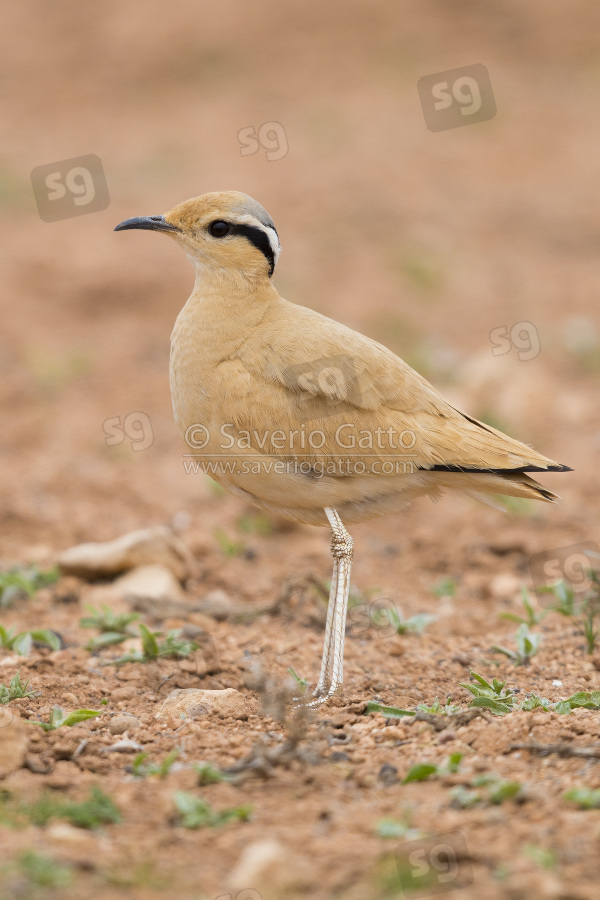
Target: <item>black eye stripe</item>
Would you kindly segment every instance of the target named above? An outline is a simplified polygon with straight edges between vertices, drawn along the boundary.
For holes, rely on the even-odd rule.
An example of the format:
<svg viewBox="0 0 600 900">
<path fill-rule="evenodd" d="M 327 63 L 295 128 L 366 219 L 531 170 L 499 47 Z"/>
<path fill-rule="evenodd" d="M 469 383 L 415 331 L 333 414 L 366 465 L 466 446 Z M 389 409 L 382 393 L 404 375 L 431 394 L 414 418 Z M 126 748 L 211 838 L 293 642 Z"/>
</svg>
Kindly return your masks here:
<svg viewBox="0 0 600 900">
<path fill-rule="evenodd" d="M 258 249 L 263 253 L 269 264 L 269 278 L 273 274 L 275 263 L 274 252 L 267 234 L 261 229 L 257 227 L 243 224 L 230 224 L 231 229 L 230 233 L 240 235 L 245 237 Z"/>
</svg>

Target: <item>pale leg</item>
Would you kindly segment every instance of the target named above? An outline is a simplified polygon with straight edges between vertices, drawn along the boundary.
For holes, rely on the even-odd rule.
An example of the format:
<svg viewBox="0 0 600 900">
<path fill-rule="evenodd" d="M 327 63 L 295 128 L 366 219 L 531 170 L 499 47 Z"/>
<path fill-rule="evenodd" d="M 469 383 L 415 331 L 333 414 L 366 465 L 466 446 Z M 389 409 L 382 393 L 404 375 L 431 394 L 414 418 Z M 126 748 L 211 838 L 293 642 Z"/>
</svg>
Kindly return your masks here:
<svg viewBox="0 0 600 900">
<path fill-rule="evenodd" d="M 324 508 L 332 530 L 331 552 L 334 559 L 334 564 L 328 610 L 321 670 L 315 695 L 325 701 L 341 688 L 343 681 L 343 662 L 345 631 L 353 547 L 353 540 L 344 527 L 338 514 L 334 509 Z"/>
<path fill-rule="evenodd" d="M 319 696 L 324 693 L 331 680 L 331 674 L 333 654 L 333 623 L 337 594 L 337 585 L 339 565 L 338 559 L 334 557 L 334 564 L 327 610 L 326 626 L 320 675 L 314 695 Z"/>
</svg>

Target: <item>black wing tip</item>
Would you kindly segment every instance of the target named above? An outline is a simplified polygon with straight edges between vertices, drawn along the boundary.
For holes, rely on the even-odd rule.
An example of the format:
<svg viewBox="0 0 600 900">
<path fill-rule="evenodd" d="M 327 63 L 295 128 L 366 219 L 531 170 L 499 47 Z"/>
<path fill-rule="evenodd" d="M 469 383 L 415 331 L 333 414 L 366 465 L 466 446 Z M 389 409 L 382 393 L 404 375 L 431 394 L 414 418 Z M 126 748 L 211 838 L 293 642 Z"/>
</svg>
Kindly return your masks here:
<svg viewBox="0 0 600 900">
<path fill-rule="evenodd" d="M 561 464 L 556 464 L 547 467 L 535 466 L 527 466 L 508 468 L 482 468 L 464 467 L 456 465 L 435 465 L 429 468 L 422 468 L 423 471 L 455 472 L 469 474 L 495 474 L 499 475 L 524 474 L 531 472 L 539 473 L 550 472 L 563 472 L 574 471 L 571 467 Z"/>
</svg>

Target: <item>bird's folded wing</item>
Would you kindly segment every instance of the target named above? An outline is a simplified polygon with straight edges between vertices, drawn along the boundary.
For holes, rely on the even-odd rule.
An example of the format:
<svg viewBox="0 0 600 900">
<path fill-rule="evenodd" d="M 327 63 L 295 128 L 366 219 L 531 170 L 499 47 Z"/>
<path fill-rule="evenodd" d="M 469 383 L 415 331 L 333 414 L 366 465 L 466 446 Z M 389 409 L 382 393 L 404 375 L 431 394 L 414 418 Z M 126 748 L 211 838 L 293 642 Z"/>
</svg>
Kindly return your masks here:
<svg viewBox="0 0 600 900">
<path fill-rule="evenodd" d="M 249 434 L 254 451 L 284 459 L 335 460 L 358 456 L 388 460 L 396 456 L 411 459 L 415 468 L 427 469 L 485 471 L 540 471 L 564 468 L 518 441 L 469 417 L 449 405 L 428 382 L 385 347 L 313 311 L 287 303 L 271 323 L 263 321 L 259 334 L 249 336 L 237 354 L 220 365 L 221 384 L 227 382 L 227 391 L 220 398 L 221 414 L 241 432 Z"/>
</svg>

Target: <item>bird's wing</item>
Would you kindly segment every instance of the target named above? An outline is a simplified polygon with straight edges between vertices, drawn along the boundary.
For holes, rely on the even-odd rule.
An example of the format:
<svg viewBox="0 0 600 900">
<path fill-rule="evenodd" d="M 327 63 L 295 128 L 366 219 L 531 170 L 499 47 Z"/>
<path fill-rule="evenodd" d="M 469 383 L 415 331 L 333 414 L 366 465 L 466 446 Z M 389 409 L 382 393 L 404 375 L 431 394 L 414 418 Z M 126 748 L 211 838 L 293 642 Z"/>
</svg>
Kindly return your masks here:
<svg viewBox="0 0 600 900">
<path fill-rule="evenodd" d="M 334 461 L 352 454 L 389 459 L 397 454 L 411 460 L 416 469 L 464 470 L 483 472 L 540 471 L 564 468 L 507 435 L 460 412 L 447 403 L 429 383 L 389 349 L 348 328 L 313 311 L 284 302 L 270 321 L 267 316 L 255 334 L 251 334 L 235 356 L 221 363 L 221 383 L 226 382 L 229 390 L 220 397 L 221 412 L 241 431 L 259 438 L 260 452 L 287 459 L 291 457 Z M 281 434 L 273 441 L 271 436 L 275 430 Z"/>
</svg>

